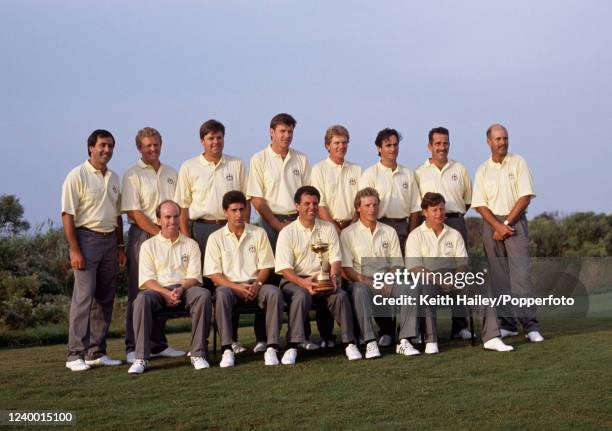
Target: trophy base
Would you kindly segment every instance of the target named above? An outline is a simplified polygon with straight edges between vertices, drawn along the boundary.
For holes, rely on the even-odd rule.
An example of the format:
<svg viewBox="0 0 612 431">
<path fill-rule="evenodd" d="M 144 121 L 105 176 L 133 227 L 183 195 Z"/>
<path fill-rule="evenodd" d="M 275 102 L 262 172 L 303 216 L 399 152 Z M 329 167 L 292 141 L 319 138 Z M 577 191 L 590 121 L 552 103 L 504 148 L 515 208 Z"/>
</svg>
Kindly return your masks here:
<svg viewBox="0 0 612 431">
<path fill-rule="evenodd" d="M 326 293 L 332 291 L 334 288 L 331 280 L 327 279 L 325 280 L 318 280 L 318 284 L 317 287 L 313 288 L 314 291 L 318 293 Z"/>
</svg>

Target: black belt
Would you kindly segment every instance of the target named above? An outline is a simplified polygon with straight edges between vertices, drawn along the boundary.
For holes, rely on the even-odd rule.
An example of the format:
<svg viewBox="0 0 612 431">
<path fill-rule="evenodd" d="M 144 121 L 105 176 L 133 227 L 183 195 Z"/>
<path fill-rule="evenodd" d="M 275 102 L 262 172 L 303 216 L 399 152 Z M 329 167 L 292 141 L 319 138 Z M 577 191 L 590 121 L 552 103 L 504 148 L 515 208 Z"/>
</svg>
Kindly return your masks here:
<svg viewBox="0 0 612 431">
<path fill-rule="evenodd" d="M 336 220 L 336 222 L 340 228 L 341 230 L 347 227 L 351 224 L 352 220 L 353 219 L 348 219 L 350 220 Z"/>
<path fill-rule="evenodd" d="M 115 235 L 115 231 L 105 232 L 101 232 L 97 231 L 84 227 L 79 227 L 78 230 L 82 230 L 91 233 L 96 236 L 107 237 L 113 235 Z"/>
<path fill-rule="evenodd" d="M 379 221 L 383 222 L 388 221 L 398 223 L 400 223 L 407 222 L 407 218 L 393 218 L 383 217 L 378 220 Z"/>
<path fill-rule="evenodd" d="M 445 218 L 460 218 L 464 216 L 464 214 L 459 212 L 456 212 L 452 213 L 447 213 L 445 214 Z"/>
<path fill-rule="evenodd" d="M 222 219 L 217 220 L 197 219 L 192 221 L 199 223 L 208 224 L 221 225 L 225 225 L 227 222 L 227 220 L 220 220 Z"/>
<path fill-rule="evenodd" d="M 298 214 L 297 213 L 294 213 L 290 214 L 274 214 L 275 217 L 280 221 L 294 220 L 297 219 Z"/>
</svg>

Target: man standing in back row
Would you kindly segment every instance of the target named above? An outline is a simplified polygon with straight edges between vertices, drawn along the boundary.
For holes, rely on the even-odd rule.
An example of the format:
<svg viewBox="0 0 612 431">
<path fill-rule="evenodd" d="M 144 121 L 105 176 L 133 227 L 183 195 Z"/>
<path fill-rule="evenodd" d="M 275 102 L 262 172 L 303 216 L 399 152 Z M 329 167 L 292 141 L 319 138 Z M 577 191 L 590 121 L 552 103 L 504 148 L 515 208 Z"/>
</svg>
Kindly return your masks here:
<svg viewBox="0 0 612 431">
<path fill-rule="evenodd" d="M 137 149 L 140 153 L 141 157 L 138 162 L 126 171 L 123 178 L 122 188 L 121 211 L 127 213 L 130 224 L 128 235 L 127 263 L 128 267 L 128 303 L 126 313 L 125 340 L 127 363 L 134 363 L 135 341 L 133 327 L 133 303 L 139 292 L 138 283 L 138 267 L 140 247 L 144 241 L 159 233 L 160 229 L 155 211 L 160 202 L 173 198 L 177 179 L 177 173 L 175 169 L 160 162 L 160 158 L 162 143 L 162 137 L 156 129 L 150 127 L 146 127 L 138 131 L 135 139 Z M 186 353 L 168 346 L 165 334 L 165 320 L 155 320 L 153 324 L 151 346 L 152 356 L 177 357 Z"/>
<path fill-rule="evenodd" d="M 491 271 L 492 287 L 493 293 L 498 295 L 510 293 L 519 297 L 529 297 L 533 295 L 530 270 L 530 249 L 526 211 L 531 199 L 535 197 L 533 180 L 526 162 L 522 157 L 508 152 L 509 141 L 507 129 L 499 124 L 492 124 L 486 132 L 487 142 L 491 151 L 491 158 L 483 163 L 476 172 L 472 206 L 483 216 L 483 239 L 485 252 L 488 258 Z M 498 307 L 497 313 L 499 317 L 502 337 L 518 335 L 515 313 L 520 322 L 528 340 L 532 342 L 540 342 L 544 340 L 540 333 L 535 307 L 519 307 L 515 309 Z"/>
<path fill-rule="evenodd" d="M 432 155 L 415 171 L 416 177 L 422 199 L 428 192 L 441 194 L 445 199 L 445 205 L 446 211 L 444 223 L 458 231 L 461 235 L 464 243 L 467 248 L 467 229 L 464 216 L 470 206 L 472 191 L 471 179 L 464 165 L 448 158 L 450 144 L 448 128 L 438 127 L 430 130 L 428 136 L 428 149 Z M 451 307 L 452 313 L 452 319 L 451 338 L 471 339 L 472 333 L 467 329 L 468 325 L 466 317 L 467 307 L 454 305 Z"/>
<path fill-rule="evenodd" d="M 75 277 L 69 319 L 68 350 L 66 367 L 74 371 L 82 371 L 94 366 L 114 366 L 122 364 L 120 360 L 110 359 L 106 354 L 106 338 L 111 320 L 116 286 L 116 277 L 118 266 L 125 267 L 126 259 L 124 248 L 122 221 L 120 213 L 120 178 L 107 166 L 112 157 L 115 144 L 114 138 L 110 132 L 99 129 L 92 132 L 87 141 L 88 161 L 70 171 L 64 182 L 62 192 L 62 220 L 70 251 L 70 261 Z"/>
</svg>

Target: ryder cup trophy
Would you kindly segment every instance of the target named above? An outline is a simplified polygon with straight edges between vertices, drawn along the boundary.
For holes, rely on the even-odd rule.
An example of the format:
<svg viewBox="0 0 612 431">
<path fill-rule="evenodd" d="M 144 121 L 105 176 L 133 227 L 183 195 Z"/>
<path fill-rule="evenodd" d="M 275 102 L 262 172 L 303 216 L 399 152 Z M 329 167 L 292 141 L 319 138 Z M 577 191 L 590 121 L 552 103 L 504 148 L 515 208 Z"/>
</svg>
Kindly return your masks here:
<svg viewBox="0 0 612 431">
<path fill-rule="evenodd" d="M 328 292 L 333 290 L 333 285 L 329 273 L 330 269 L 330 265 L 327 253 L 329 248 L 329 244 L 318 241 L 312 244 L 311 245 L 311 250 L 318 255 L 321 265 L 320 271 L 317 277 L 318 286 L 312 289 L 318 293 L 323 293 Z"/>
</svg>

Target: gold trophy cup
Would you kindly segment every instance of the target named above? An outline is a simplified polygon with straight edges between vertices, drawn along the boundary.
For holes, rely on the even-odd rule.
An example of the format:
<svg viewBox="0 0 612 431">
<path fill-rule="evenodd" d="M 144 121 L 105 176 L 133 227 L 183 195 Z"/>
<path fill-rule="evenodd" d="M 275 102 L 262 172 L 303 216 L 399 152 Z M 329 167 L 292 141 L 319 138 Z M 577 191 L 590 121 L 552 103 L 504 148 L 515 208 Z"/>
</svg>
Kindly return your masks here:
<svg viewBox="0 0 612 431">
<path fill-rule="evenodd" d="M 320 271 L 317 277 L 318 285 L 313 290 L 318 293 L 324 293 L 329 292 L 333 290 L 333 284 L 330 278 L 329 272 L 331 267 L 326 254 L 329 248 L 329 243 L 317 242 L 312 244 L 311 245 L 311 250 L 318 255 L 321 265 Z"/>
</svg>

